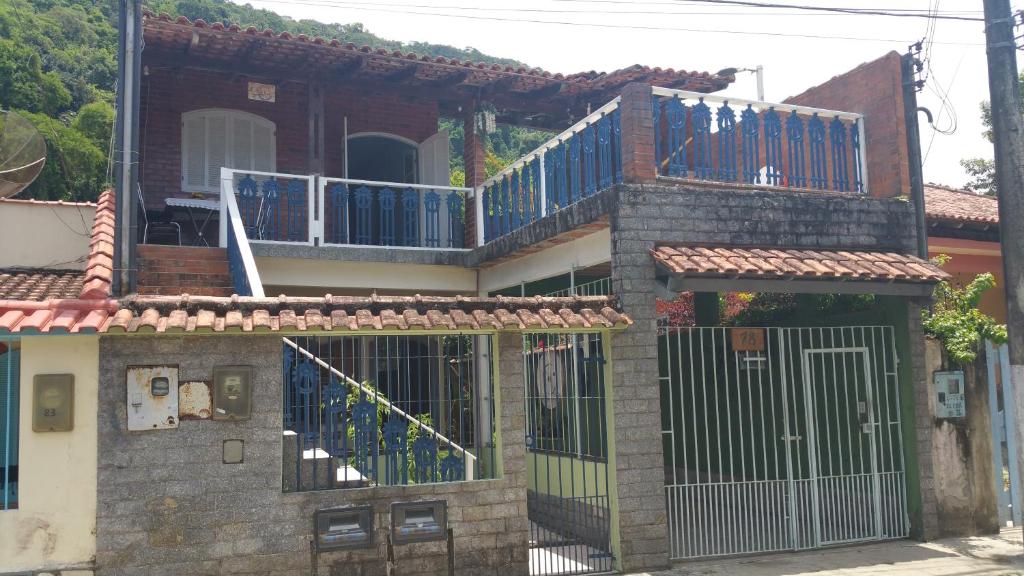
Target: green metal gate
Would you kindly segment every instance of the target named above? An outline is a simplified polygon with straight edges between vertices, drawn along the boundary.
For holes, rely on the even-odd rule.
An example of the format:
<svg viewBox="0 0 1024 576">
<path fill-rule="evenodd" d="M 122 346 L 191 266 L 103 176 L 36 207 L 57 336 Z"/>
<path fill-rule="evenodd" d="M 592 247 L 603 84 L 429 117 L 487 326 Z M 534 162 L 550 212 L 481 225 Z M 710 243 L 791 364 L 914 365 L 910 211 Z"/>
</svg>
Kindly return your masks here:
<svg viewBox="0 0 1024 576">
<path fill-rule="evenodd" d="M 663 436 L 666 467 L 666 497 L 672 558 L 693 558 L 804 549 L 857 541 L 907 537 L 908 529 L 896 356 L 892 327 L 862 326 L 825 328 L 663 328 L 660 337 Z"/>
<path fill-rule="evenodd" d="M 534 575 L 561 574 L 586 574 L 608 572 L 612 567 L 611 536 L 611 513 L 608 488 L 607 417 L 603 341 L 599 333 L 533 334 L 524 336 L 524 377 L 527 418 L 528 515 L 530 523 L 530 572 Z"/>
</svg>

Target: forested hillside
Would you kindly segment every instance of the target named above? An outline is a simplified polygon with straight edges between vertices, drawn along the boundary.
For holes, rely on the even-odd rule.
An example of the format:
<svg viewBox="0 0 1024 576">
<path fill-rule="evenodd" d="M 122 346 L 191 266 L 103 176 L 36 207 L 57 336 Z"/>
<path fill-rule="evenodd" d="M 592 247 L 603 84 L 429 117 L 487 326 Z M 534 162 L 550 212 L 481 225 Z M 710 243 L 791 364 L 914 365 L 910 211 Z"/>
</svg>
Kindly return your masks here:
<svg viewBox="0 0 1024 576">
<path fill-rule="evenodd" d="M 117 76 L 117 0 L 0 0 L 0 108 L 22 112 L 38 127 L 48 143 L 48 159 L 42 176 L 21 196 L 45 199 L 94 200 L 109 178 L 110 133 L 113 120 L 114 88 Z M 359 23 L 330 24 L 309 20 L 297 21 L 273 12 L 219 0 L 150 0 L 143 3 L 150 10 L 201 19 L 339 39 L 343 41 L 448 57 L 517 65 L 513 60 L 491 57 L 471 48 L 462 49 L 419 42 L 405 43 L 378 38 Z M 488 172 L 492 172 L 541 143 L 544 136 L 515 128 L 501 128 L 489 137 Z M 455 150 L 461 150 L 461 125 L 449 124 Z M 456 159 L 452 169 L 458 175 L 462 162 Z"/>
</svg>

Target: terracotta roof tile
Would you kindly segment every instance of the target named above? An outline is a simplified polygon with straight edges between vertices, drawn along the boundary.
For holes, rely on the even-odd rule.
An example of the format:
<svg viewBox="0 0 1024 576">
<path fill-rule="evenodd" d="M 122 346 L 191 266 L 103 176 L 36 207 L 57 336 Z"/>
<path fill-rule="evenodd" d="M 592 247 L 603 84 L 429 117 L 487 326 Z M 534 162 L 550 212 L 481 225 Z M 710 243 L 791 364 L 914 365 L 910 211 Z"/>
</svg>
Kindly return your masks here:
<svg viewBox="0 0 1024 576">
<path fill-rule="evenodd" d="M 930 220 L 943 220 L 947 221 L 995 225 L 999 224 L 998 200 L 990 196 L 985 196 L 971 192 L 932 184 L 927 184 L 924 189 L 926 217 Z"/>
<path fill-rule="evenodd" d="M 930 263 L 913 256 L 889 252 L 851 251 L 814 251 L 794 249 L 766 249 L 748 248 L 744 250 L 677 246 L 660 246 L 651 251 L 657 265 L 673 274 L 692 277 L 763 278 L 789 278 L 835 280 L 853 280 L 891 282 L 932 283 L 949 278 L 946 273 Z M 711 258 L 704 258 L 698 254 L 718 254 Z"/>
<path fill-rule="evenodd" d="M 328 297 L 321 298 L 177 297 L 135 296 L 125 299 L 106 327 L 106 333 L 231 331 L 254 332 L 262 331 L 281 332 L 335 331 L 480 330 L 521 330 L 622 328 L 631 324 L 631 319 L 614 309 L 614 297 L 526 298 L 399 297 L 395 296 L 353 297 Z"/>
<path fill-rule="evenodd" d="M 37 269 L 1 269 L 0 274 L 0 300 L 11 300 L 42 301 L 52 299 L 73 299 L 78 297 L 81 292 L 85 275 L 82 271 Z"/>
<path fill-rule="evenodd" d="M 598 92 L 615 89 L 633 80 L 645 80 L 660 86 L 698 88 L 705 90 L 720 90 L 735 81 L 735 77 L 679 69 L 652 67 L 638 64 L 610 72 L 587 71 L 568 74 L 555 73 L 521 65 L 505 65 L 426 55 L 342 42 L 336 39 L 314 38 L 266 29 L 244 28 L 235 24 L 209 23 L 201 19 L 191 21 L 184 16 L 173 17 L 165 13 L 155 14 L 148 10 L 144 12 L 144 31 L 148 47 L 174 52 L 182 42 L 188 44 L 195 41 L 192 35 L 197 29 L 207 34 L 217 34 L 220 39 L 214 42 L 203 42 L 201 46 L 218 51 L 225 57 L 229 57 L 234 44 L 257 42 L 256 37 L 260 38 L 261 46 L 266 46 L 271 56 L 278 53 L 294 56 L 294 52 L 312 49 L 326 49 L 325 56 L 336 57 L 347 62 L 347 58 L 366 57 L 373 62 L 363 68 L 372 68 L 383 73 L 400 71 L 412 63 L 418 63 L 429 69 L 423 75 L 426 81 L 442 81 L 446 78 L 463 73 L 472 76 L 468 81 L 488 84 L 498 77 L 517 78 L 524 84 L 536 88 L 557 83 L 566 83 L 570 90 Z"/>
<path fill-rule="evenodd" d="M 90 245 L 90 253 L 85 272 L 85 282 L 77 296 L 84 299 L 107 299 L 111 293 L 111 284 L 113 277 L 113 247 L 115 227 L 115 196 L 113 190 L 107 190 L 101 194 L 98 200 L 94 220 Z"/>
</svg>

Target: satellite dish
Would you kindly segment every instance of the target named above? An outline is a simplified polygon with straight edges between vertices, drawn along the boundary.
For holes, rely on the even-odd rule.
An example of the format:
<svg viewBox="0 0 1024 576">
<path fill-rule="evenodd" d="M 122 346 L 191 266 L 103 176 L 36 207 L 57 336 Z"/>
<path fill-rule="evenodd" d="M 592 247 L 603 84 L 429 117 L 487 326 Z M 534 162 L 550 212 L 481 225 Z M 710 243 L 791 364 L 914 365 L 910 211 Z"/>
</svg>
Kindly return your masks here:
<svg viewBox="0 0 1024 576">
<path fill-rule="evenodd" d="M 12 197 L 28 187 L 41 172 L 45 163 L 47 151 L 45 141 L 41 135 L 29 121 L 14 112 L 0 110 L 0 198 Z"/>
</svg>

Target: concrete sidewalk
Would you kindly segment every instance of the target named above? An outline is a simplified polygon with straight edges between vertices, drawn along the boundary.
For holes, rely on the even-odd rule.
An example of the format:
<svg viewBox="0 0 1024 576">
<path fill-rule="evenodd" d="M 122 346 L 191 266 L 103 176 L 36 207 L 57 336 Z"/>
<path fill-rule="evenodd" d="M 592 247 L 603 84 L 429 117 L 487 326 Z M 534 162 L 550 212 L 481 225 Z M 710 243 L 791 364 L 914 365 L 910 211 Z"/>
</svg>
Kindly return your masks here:
<svg viewBox="0 0 1024 576">
<path fill-rule="evenodd" d="M 906 576 L 1024 576 L 1024 551 L 1021 528 L 1003 530 L 999 535 L 991 536 L 947 539 L 926 543 L 905 540 L 796 553 L 788 553 L 721 560 L 680 562 L 671 570 L 653 573 L 649 576 L 798 576 L 802 575 L 859 576 L 873 575 Z"/>
</svg>

